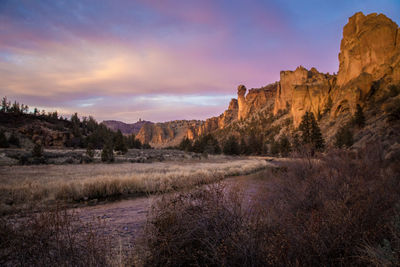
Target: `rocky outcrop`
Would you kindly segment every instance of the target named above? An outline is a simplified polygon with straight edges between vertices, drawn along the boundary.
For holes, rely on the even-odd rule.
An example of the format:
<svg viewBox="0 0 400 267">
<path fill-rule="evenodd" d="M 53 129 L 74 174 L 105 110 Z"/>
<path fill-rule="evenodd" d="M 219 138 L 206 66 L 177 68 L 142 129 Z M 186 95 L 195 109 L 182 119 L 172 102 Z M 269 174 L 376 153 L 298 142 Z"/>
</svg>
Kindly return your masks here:
<svg viewBox="0 0 400 267">
<path fill-rule="evenodd" d="M 174 146 L 178 145 L 183 138 L 190 134 L 196 135 L 196 130 L 202 125 L 202 121 L 193 120 L 189 121 L 183 120 L 178 120 L 162 123 L 145 123 L 140 130 L 136 137 L 143 143 L 147 143 L 154 147 L 163 147 Z"/>
<path fill-rule="evenodd" d="M 238 118 L 239 120 L 248 118 L 251 114 L 256 113 L 265 107 L 271 105 L 274 101 L 276 93 L 278 86 L 279 82 L 275 82 L 277 83 L 270 84 L 264 87 L 255 89 L 250 89 L 246 96 L 245 95 L 247 90 L 243 84 L 238 87 Z"/>
<path fill-rule="evenodd" d="M 246 103 L 245 96 L 247 90 L 245 86 L 243 85 L 239 85 L 237 90 L 238 100 L 238 118 L 239 120 L 244 118 L 244 108 L 246 107 Z"/>
<path fill-rule="evenodd" d="M 353 114 L 357 104 L 364 106 L 367 100 L 373 95 L 378 95 L 383 92 L 374 92 L 377 88 L 376 84 L 379 83 L 382 91 L 385 86 L 384 85 L 400 83 L 400 45 L 398 41 L 400 32 L 397 24 L 382 14 L 373 13 L 366 16 L 360 12 L 352 16 L 344 27 L 343 32 L 343 38 L 341 42 L 341 49 L 339 55 L 339 68 L 337 80 L 337 85 L 332 93 L 332 98 L 334 103 L 332 117 L 336 117 L 340 113 L 349 111 Z"/>
<path fill-rule="evenodd" d="M 357 78 L 360 74 L 365 73 L 371 74 L 373 79 L 376 80 L 381 78 L 388 73 L 392 71 L 393 65 L 393 58 L 395 54 L 399 52 L 400 46 L 398 41 L 399 37 L 399 32 L 397 24 L 382 14 L 373 13 L 366 16 L 360 12 L 352 16 L 344 27 L 339 56 L 339 69 L 337 83 L 339 87 L 344 85 L 353 79 Z"/>
<path fill-rule="evenodd" d="M 324 74 L 319 72 L 314 68 L 308 70 L 300 65 L 295 71 L 281 71 L 280 76 L 280 80 L 274 104 L 274 112 L 275 116 L 280 110 L 285 110 L 289 111 L 293 118 L 293 122 L 296 127 L 300 124 L 301 118 L 306 111 L 311 111 L 316 115 L 323 112 L 325 106 L 328 101 L 328 97 L 330 92 L 335 85 L 336 79 L 335 75 Z"/>
</svg>

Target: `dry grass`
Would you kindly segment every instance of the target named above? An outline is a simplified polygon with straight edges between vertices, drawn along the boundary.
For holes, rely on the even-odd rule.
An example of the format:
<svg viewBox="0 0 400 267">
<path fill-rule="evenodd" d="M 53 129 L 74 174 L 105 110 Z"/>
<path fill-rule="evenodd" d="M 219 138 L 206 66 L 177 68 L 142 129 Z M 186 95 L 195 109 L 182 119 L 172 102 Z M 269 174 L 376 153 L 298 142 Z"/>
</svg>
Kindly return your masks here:
<svg viewBox="0 0 400 267">
<path fill-rule="evenodd" d="M 2 209 L 12 206 L 37 202 L 48 203 L 56 201 L 71 202 L 95 199 L 115 198 L 123 195 L 146 194 L 169 191 L 217 181 L 228 176 L 247 174 L 269 166 L 265 160 L 249 159 L 245 160 L 241 159 L 228 162 L 206 163 L 199 162 L 195 163 L 183 163 L 117 164 L 68 165 L 20 166 L 0 167 L 0 197 Z"/>
</svg>

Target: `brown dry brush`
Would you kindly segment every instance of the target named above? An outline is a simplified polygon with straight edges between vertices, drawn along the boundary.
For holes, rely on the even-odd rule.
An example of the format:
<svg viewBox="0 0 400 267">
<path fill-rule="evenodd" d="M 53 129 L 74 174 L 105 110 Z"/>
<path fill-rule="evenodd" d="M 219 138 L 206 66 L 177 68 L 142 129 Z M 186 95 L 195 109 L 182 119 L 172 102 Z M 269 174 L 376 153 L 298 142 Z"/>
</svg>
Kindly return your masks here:
<svg viewBox="0 0 400 267">
<path fill-rule="evenodd" d="M 383 161 L 378 148 L 357 155 L 337 150 L 313 160 L 303 159 L 290 163 L 271 179 L 267 191 L 261 189 L 250 207 L 242 205 L 246 197 L 234 190 L 230 190 L 219 185 L 198 188 L 197 190 L 169 195 L 162 198 L 153 206 L 143 235 L 138 243 L 131 259 L 138 266 L 177 266 L 196 265 L 219 266 L 350 266 L 381 265 L 392 266 L 400 264 L 400 223 L 398 206 L 400 202 L 399 171 Z"/>
<path fill-rule="evenodd" d="M 0 265 L 5 266 L 111 266 L 114 253 L 112 249 L 110 238 L 96 233 L 97 223 L 90 224 L 81 222 L 77 215 L 66 210 L 56 209 L 37 214 L 32 214 L 22 218 L 12 219 L 4 217 L 0 218 Z"/>
</svg>

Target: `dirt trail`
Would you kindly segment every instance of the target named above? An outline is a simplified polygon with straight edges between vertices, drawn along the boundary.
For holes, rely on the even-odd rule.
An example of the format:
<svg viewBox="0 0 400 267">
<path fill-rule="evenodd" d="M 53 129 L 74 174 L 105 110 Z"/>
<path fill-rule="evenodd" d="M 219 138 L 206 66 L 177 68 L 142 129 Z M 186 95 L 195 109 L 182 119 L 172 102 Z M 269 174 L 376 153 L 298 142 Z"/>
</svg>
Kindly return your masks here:
<svg viewBox="0 0 400 267">
<path fill-rule="evenodd" d="M 128 244 L 137 235 L 141 228 L 145 223 L 148 210 L 152 203 L 156 198 L 156 196 L 150 196 L 148 197 L 142 197 L 114 202 L 95 206 L 80 208 L 76 210 L 80 218 L 84 222 L 90 222 L 94 219 L 104 222 L 99 229 L 103 233 L 107 235 L 112 234 L 117 237 L 122 244 Z M 253 174 L 227 178 L 223 181 L 230 186 L 238 185 L 243 190 L 245 195 L 252 196 L 261 186 L 265 186 L 265 180 L 259 178 L 263 175 L 263 171 Z M 280 164 L 276 162 L 278 166 Z"/>
</svg>

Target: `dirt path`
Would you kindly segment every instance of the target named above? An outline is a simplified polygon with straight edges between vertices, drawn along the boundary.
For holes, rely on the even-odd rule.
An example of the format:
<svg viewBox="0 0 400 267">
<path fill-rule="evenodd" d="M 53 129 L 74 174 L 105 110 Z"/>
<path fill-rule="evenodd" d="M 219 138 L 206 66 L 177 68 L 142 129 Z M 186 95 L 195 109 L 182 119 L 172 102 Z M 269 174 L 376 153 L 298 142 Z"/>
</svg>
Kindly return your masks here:
<svg viewBox="0 0 400 267">
<path fill-rule="evenodd" d="M 151 196 L 147 197 L 142 197 L 114 202 L 90 207 L 79 208 L 76 211 L 83 222 L 91 222 L 93 219 L 103 221 L 99 230 L 103 233 L 107 235 L 113 234 L 122 244 L 129 244 L 132 239 L 137 235 L 141 228 L 145 223 L 148 210 L 152 203 L 156 198 L 156 196 Z M 250 175 L 230 177 L 225 179 L 224 182 L 231 186 L 238 186 L 244 193 L 250 199 L 261 186 L 265 186 L 265 179 L 261 179 L 265 173 L 262 171 Z M 278 165 L 279 165 L 279 162 L 273 162 Z"/>
</svg>

